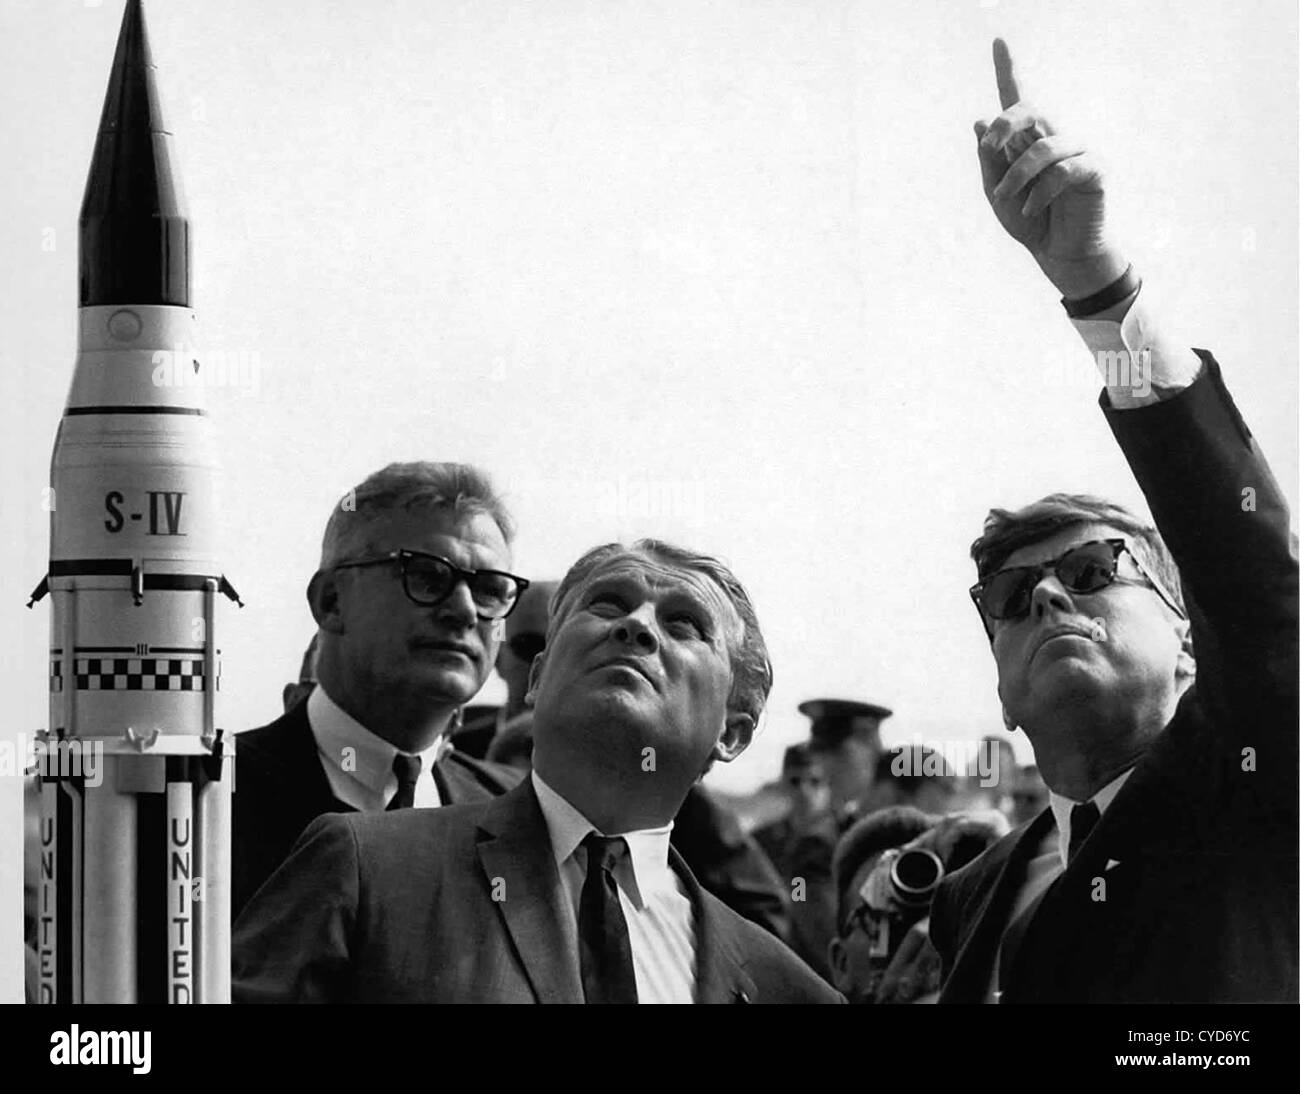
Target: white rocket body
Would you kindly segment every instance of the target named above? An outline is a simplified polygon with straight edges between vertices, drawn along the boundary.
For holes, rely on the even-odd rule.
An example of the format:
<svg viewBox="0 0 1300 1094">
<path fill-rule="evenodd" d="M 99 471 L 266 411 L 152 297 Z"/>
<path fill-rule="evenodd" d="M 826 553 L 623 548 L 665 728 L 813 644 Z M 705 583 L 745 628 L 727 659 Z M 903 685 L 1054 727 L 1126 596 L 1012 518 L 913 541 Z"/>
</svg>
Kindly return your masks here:
<svg viewBox="0 0 1300 1094">
<path fill-rule="evenodd" d="M 218 467 L 195 351 L 194 316 L 189 307 L 156 303 L 98 303 L 80 308 L 79 353 L 51 464 L 50 637 L 50 731 L 42 765 L 41 869 L 38 914 L 39 999 L 43 1002 L 229 1002 L 232 737 L 217 730 L 214 707 L 220 674 L 216 611 L 219 592 L 234 596 L 217 565 Z M 148 60 L 139 3 L 127 5 L 115 74 L 128 40 Z M 114 223 L 110 244 L 148 268 L 150 238 L 133 251 L 129 233 Z M 124 226 L 150 223 L 132 208 Z M 83 252 L 83 300 L 88 292 Z"/>
</svg>

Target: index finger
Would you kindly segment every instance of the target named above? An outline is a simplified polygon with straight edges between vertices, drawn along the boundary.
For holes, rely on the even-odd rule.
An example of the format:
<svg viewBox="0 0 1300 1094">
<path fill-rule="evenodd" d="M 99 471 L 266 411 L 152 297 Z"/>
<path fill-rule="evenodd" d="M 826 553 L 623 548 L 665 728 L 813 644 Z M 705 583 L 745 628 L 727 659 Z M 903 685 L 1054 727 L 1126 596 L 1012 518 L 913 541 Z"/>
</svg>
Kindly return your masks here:
<svg viewBox="0 0 1300 1094">
<path fill-rule="evenodd" d="M 993 58 L 1001 108 L 1005 110 L 1020 101 L 1021 96 L 1015 74 L 1013 61 L 1008 46 L 1002 38 L 995 38 L 993 45 Z"/>
</svg>

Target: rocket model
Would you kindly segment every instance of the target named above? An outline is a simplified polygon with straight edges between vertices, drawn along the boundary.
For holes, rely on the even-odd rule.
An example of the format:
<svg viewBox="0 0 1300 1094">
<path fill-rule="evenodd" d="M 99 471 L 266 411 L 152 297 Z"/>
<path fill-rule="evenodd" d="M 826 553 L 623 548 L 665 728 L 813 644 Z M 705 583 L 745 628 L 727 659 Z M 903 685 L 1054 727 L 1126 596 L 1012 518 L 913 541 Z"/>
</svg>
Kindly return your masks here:
<svg viewBox="0 0 1300 1094">
<path fill-rule="evenodd" d="M 219 678 L 215 607 L 221 594 L 237 599 L 216 564 L 217 466 L 194 350 L 194 316 L 190 309 L 190 230 L 164 126 L 140 1 L 127 0 L 80 217 L 79 355 L 52 454 L 50 571 L 32 597 L 51 596 L 50 731 L 43 739 L 38 930 L 41 1002 L 229 1002 L 232 736 L 214 728 L 214 705 Z"/>
</svg>

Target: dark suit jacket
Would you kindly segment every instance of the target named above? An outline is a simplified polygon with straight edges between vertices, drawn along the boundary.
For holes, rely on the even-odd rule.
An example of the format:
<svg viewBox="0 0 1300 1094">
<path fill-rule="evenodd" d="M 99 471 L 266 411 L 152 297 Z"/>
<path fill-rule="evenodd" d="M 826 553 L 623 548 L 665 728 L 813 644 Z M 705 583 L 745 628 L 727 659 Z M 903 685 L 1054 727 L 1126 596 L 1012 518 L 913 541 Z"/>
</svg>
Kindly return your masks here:
<svg viewBox="0 0 1300 1094">
<path fill-rule="evenodd" d="M 485 759 L 489 748 L 496 734 L 498 717 L 502 708 L 495 706 L 473 705 L 463 708 L 463 721 L 461 727 L 453 732 L 449 738 L 459 753 L 474 759 Z"/>
<path fill-rule="evenodd" d="M 797 893 L 798 899 L 791 899 L 791 927 L 790 944 L 793 950 L 823 977 L 831 979 L 828 946 L 836 931 L 836 895 L 832 874 L 832 862 L 839 835 L 838 827 L 833 816 L 829 813 L 797 831 L 787 817 L 755 831 L 752 836 L 764 849 L 792 894 Z"/>
<path fill-rule="evenodd" d="M 696 784 L 689 791 L 674 820 L 671 843 L 703 887 L 740 915 L 766 929 L 788 945 L 791 940 L 791 921 L 789 891 L 764 852 L 753 838 L 744 832 L 735 816 L 713 798 L 703 786 Z"/>
<path fill-rule="evenodd" d="M 257 889 L 283 861 L 310 821 L 327 812 L 353 812 L 353 808 L 335 798 L 320 760 L 306 712 L 306 702 L 301 703 L 266 727 L 239 734 L 236 739 L 236 776 L 233 812 L 232 913 L 235 917 Z M 523 775 L 517 770 L 473 759 L 454 751 L 433 767 L 432 774 L 445 805 L 485 801 L 506 791 L 519 782 Z"/>
<path fill-rule="evenodd" d="M 1180 569 L 1197 658 L 1197 682 L 1108 808 L 1091 836 L 1039 905 L 1001 982 L 1004 1002 L 1297 1001 L 1297 568 L 1286 503 L 1208 354 L 1205 373 L 1192 387 L 1155 406 L 1115 412 L 1103 394 L 1102 407 Z M 943 1002 L 982 1002 L 997 947 L 1029 859 L 1054 822 L 1049 811 L 943 881 L 933 900 L 930 934 L 944 962 Z"/>
<path fill-rule="evenodd" d="M 236 1002 L 583 1002 L 579 963 L 564 892 L 544 819 L 529 780 L 488 803 L 439 809 L 325 816 L 312 823 L 291 856 L 247 906 L 235 927 L 233 993 Z M 741 918 L 699 887 L 677 852 L 670 850 L 670 863 L 685 885 L 695 914 L 696 996 L 700 1002 L 840 1002 L 841 998 L 766 931 Z"/>
</svg>

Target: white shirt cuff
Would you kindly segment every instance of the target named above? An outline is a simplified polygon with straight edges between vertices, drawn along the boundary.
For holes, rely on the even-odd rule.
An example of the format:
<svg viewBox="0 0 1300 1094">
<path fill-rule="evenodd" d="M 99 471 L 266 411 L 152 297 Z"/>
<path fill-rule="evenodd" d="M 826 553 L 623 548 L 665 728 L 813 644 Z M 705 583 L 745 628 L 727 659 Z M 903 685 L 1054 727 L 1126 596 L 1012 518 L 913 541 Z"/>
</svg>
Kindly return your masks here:
<svg viewBox="0 0 1300 1094">
<path fill-rule="evenodd" d="M 1151 315 L 1145 289 L 1139 288 L 1135 293 L 1097 315 L 1071 320 L 1090 352 L 1106 387 L 1112 406 L 1118 409 L 1130 409 L 1149 405 L 1168 398 L 1194 383 L 1201 371 L 1202 362 L 1187 344 L 1172 340 L 1159 330 Z"/>
</svg>

